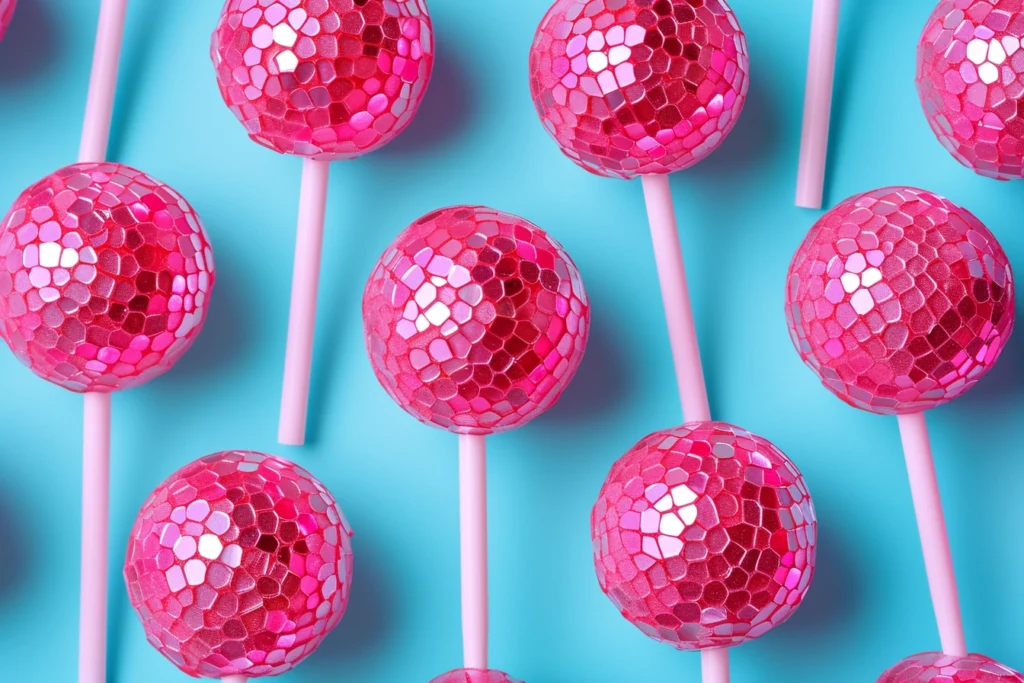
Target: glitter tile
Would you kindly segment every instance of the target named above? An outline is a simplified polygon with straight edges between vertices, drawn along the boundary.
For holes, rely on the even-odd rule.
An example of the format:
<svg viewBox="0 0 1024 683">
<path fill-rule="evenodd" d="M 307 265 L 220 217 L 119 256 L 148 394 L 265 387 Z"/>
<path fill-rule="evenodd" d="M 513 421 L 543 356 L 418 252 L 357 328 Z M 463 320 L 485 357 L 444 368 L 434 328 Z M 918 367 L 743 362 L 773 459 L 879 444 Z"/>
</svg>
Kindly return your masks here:
<svg viewBox="0 0 1024 683">
<path fill-rule="evenodd" d="M 877 683 L 1024 683 L 1024 676 L 982 655 L 972 654 L 962 657 L 955 657 L 935 652 L 914 655 L 905 659 L 887 671 L 878 679 Z"/>
</svg>

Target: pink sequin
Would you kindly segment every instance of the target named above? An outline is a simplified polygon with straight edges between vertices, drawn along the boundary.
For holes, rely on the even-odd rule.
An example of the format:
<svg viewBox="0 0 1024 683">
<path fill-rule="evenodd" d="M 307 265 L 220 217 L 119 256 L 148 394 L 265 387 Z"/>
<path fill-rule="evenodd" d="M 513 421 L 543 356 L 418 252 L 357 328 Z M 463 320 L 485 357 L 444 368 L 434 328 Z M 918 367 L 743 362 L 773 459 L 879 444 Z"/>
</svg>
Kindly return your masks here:
<svg viewBox="0 0 1024 683">
<path fill-rule="evenodd" d="M 20 195 L 0 225 L 0 335 L 23 363 L 43 378 L 75 392 L 108 392 L 135 387 L 168 370 L 193 343 L 204 323 L 215 278 L 212 250 L 203 226 L 188 202 L 170 187 L 128 166 L 112 163 L 85 163 L 65 167 L 39 181 Z"/>
<path fill-rule="evenodd" d="M 597 175 L 631 178 L 643 174 L 669 173 L 692 166 L 712 152 L 732 129 L 742 110 L 749 83 L 746 39 L 733 12 L 724 0 L 557 0 L 539 25 L 530 55 L 530 82 L 534 103 L 544 126 L 571 160 Z"/>
<path fill-rule="evenodd" d="M 982 655 L 970 654 L 964 657 L 957 657 L 935 652 L 929 652 L 908 657 L 887 671 L 878 679 L 877 683 L 1024 683 L 1024 676 Z"/>
<path fill-rule="evenodd" d="M 994 364 L 1006 344 L 1013 327 L 1014 307 L 1013 277 L 1007 257 L 992 233 L 970 212 L 931 192 L 892 186 L 848 198 L 823 216 L 811 229 L 790 265 L 786 295 L 786 314 L 792 340 L 803 360 L 832 392 L 854 407 L 882 414 L 907 414 L 931 408 L 953 399 L 972 387 Z"/>
<path fill-rule="evenodd" d="M 814 574 L 817 528 L 814 508 L 802 476 L 793 463 L 768 440 L 722 422 L 697 422 L 649 434 L 614 464 L 591 513 L 594 560 L 600 586 L 625 617 L 649 637 L 683 650 L 733 646 L 758 637 L 788 619 L 803 599 Z"/>
<path fill-rule="evenodd" d="M 319 481 L 302 468 L 278 457 L 238 450 L 209 455 L 182 468 L 157 487 L 145 502 L 130 534 L 124 572 L 129 596 L 152 645 L 189 676 L 218 678 L 237 673 L 251 678 L 283 674 L 313 652 L 346 612 L 353 569 L 350 528 L 333 497 Z"/>
<path fill-rule="evenodd" d="M 430 212 L 401 233 L 380 259 L 367 284 L 362 304 L 367 350 L 377 378 L 396 402 L 421 421 L 462 434 L 487 434 L 519 427 L 554 404 L 576 370 L 584 352 L 590 321 L 589 305 L 579 271 L 561 246 L 543 230 L 521 218 L 484 207 L 457 206 Z"/>
<path fill-rule="evenodd" d="M 1024 51 L 1020 48 L 1024 35 L 1024 6 L 1017 0 L 941 0 L 927 21 L 918 46 L 917 89 L 929 124 L 942 145 L 962 164 L 982 175 L 1004 180 L 1024 178 L 1024 121 L 1018 111 L 1024 111 Z"/>
<path fill-rule="evenodd" d="M 431 683 L 523 683 L 523 682 L 497 670 L 465 669 L 457 669 L 441 675 L 432 680 Z"/>
<path fill-rule="evenodd" d="M 433 35 L 425 0 L 331 0 L 227 0 L 212 39 L 211 52 L 222 97 L 254 141 L 276 151 L 323 160 L 351 159 L 374 150 L 392 140 L 410 123 L 425 93 L 433 62 Z"/>
</svg>

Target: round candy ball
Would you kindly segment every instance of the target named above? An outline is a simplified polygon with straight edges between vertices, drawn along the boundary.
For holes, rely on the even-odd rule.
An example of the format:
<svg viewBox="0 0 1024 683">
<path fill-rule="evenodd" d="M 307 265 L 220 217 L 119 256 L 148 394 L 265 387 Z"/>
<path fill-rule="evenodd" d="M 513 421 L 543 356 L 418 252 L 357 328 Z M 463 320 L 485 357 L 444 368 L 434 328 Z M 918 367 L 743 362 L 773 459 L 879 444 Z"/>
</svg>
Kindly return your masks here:
<svg viewBox="0 0 1024 683">
<path fill-rule="evenodd" d="M 222 97 L 254 141 L 276 151 L 322 160 L 351 159 L 374 150 L 394 139 L 411 121 L 423 98 L 432 68 L 434 50 L 431 23 L 424 0 L 227 0 L 212 38 L 211 52 Z"/>
<path fill-rule="evenodd" d="M 432 680 L 431 683 L 523 683 L 523 682 L 497 670 L 465 669 L 457 669 L 441 675 Z"/>
<path fill-rule="evenodd" d="M 916 84 L 927 120 L 941 143 L 962 164 L 982 175 L 1000 179 L 1018 179 L 1024 177 L 1024 121 L 1017 111 L 1024 108 L 1024 51 L 1020 50 L 1024 34 L 1024 7 L 1015 0 L 941 0 L 927 21 L 918 46 Z"/>
<path fill-rule="evenodd" d="M 0 335 L 20 360 L 42 378 L 76 392 L 109 392 L 135 387 L 168 370 L 191 345 L 202 328 L 215 278 L 213 256 L 207 235 L 196 213 L 183 197 L 167 185 L 131 167 L 114 163 L 81 163 L 62 168 L 23 191 L 0 225 Z"/>
<path fill-rule="evenodd" d="M 948 402 L 974 385 L 995 363 L 1012 331 L 1014 311 L 1014 284 L 1008 258 L 991 232 L 972 213 L 933 193 L 906 187 L 891 187 L 860 194 L 843 201 L 816 222 L 795 255 L 789 269 L 786 296 L 786 314 L 791 337 L 804 362 L 815 371 L 827 388 L 851 405 L 877 414 L 902 414 L 918 412 Z"/>
<path fill-rule="evenodd" d="M 982 655 L 970 654 L 964 657 L 956 657 L 937 652 L 929 652 L 908 657 L 887 671 L 878 679 L 877 683 L 1024 683 L 1024 676 Z"/>
<path fill-rule="evenodd" d="M 692 422 L 676 428 L 652 433 L 639 442 L 614 464 L 591 513 L 595 568 L 601 588 L 629 621 L 650 637 L 683 650 L 734 646 L 758 637 L 788 619 L 804 597 L 814 573 L 817 527 L 814 508 L 802 476 L 794 464 L 769 441 L 735 426 L 720 422 Z"/>
<path fill-rule="evenodd" d="M 582 359 L 589 330 L 590 308 L 578 269 L 558 242 L 541 229 L 522 218 L 485 207 L 457 206 L 437 210 L 420 218 L 399 235 L 377 263 L 363 293 L 363 312 L 366 347 L 377 379 L 400 406 L 419 420 L 461 434 L 490 434 L 521 426 L 553 405 L 571 379 Z"/>
<path fill-rule="evenodd" d="M 130 599 L 145 629 L 149 642 L 188 675 L 218 678 L 235 674 L 251 677 L 275 675 L 288 671 L 317 648 L 329 631 L 339 622 L 347 606 L 353 570 L 351 531 L 334 498 L 318 480 L 301 468 L 281 458 L 247 451 L 230 451 L 206 456 L 178 470 L 152 492 L 140 511 L 129 538 L 124 574 Z"/>
<path fill-rule="evenodd" d="M 544 126 L 571 160 L 597 175 L 625 178 L 678 171 L 701 161 L 719 145 L 737 121 L 747 94 L 749 65 L 746 38 L 726 0 L 557 0 L 539 25 L 530 55 L 530 82 L 534 103 Z"/>
<path fill-rule="evenodd" d="M 0 0 L 0 40 L 2 40 L 7 28 L 11 23 L 17 0 Z"/>
</svg>

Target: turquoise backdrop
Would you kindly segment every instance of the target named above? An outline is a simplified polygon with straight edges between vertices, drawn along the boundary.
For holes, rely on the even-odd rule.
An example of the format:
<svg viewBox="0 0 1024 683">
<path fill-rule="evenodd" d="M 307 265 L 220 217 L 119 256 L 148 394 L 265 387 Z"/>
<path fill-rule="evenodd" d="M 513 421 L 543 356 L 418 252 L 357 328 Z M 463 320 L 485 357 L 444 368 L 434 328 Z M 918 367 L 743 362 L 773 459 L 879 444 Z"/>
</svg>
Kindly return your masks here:
<svg viewBox="0 0 1024 683">
<path fill-rule="evenodd" d="M 593 303 L 592 339 L 580 372 L 558 405 L 526 428 L 490 439 L 491 663 L 530 683 L 633 683 L 699 680 L 699 657 L 651 642 L 621 618 L 598 588 L 590 558 L 589 511 L 611 463 L 643 435 L 681 420 L 639 183 L 594 178 L 565 159 L 538 123 L 528 91 L 526 54 L 549 0 L 429 0 L 438 42 L 438 62 L 422 111 L 406 133 L 379 153 L 332 168 L 308 447 L 286 449 L 275 442 L 301 161 L 253 145 L 219 98 L 207 50 L 221 3 L 214 0 L 134 0 L 129 14 L 109 158 L 141 168 L 181 190 L 203 217 L 215 246 L 219 272 L 209 323 L 193 349 L 171 374 L 114 399 L 109 682 L 172 683 L 187 679 L 147 645 L 119 574 L 128 530 L 146 494 L 173 470 L 201 455 L 224 449 L 256 449 L 292 458 L 320 477 L 337 496 L 355 529 L 355 576 L 349 613 L 319 651 L 281 682 L 423 683 L 460 663 L 456 438 L 408 418 L 377 385 L 364 353 L 359 305 L 363 284 L 379 254 L 402 228 L 428 210 L 455 203 L 482 203 L 524 216 L 557 235 L 580 267 Z M 736 131 L 708 161 L 672 179 L 714 414 L 772 439 L 800 465 L 821 517 L 818 573 L 804 605 L 786 625 L 731 655 L 736 683 L 866 683 L 903 656 L 938 646 L 895 420 L 852 410 L 824 390 L 791 349 L 781 307 L 789 257 L 819 213 L 793 207 L 811 0 L 731 0 L 749 39 L 753 87 Z M 73 681 L 76 676 L 81 398 L 39 380 L 4 350 L 0 354 L 0 660 L 3 681 Z M 1013 262 L 1024 269 L 1024 186 L 984 179 L 959 166 L 935 141 L 920 110 L 913 84 L 916 42 L 933 0 L 853 0 L 843 3 L 827 204 L 885 184 L 907 184 L 934 190 L 971 209 L 996 233 Z M 1024 331 L 1017 331 L 992 377 L 929 417 L 971 648 L 1024 669 L 1024 534 L 1024 437 Z M 24 187 L 75 159 L 99 0 L 22 0 L 0 51 L 0 206 L 7 207 Z"/>
</svg>

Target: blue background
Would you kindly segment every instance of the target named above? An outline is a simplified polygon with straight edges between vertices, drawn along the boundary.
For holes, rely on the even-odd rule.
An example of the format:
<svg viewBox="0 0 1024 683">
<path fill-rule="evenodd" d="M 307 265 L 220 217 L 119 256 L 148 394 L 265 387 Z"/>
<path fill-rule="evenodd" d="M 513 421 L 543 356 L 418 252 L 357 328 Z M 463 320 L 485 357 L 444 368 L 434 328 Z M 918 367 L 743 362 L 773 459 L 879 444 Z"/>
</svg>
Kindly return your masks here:
<svg viewBox="0 0 1024 683">
<path fill-rule="evenodd" d="M 646 433 L 681 421 L 639 184 L 595 178 L 565 160 L 537 122 L 527 87 L 527 50 L 549 0 L 430 0 L 439 56 L 422 111 L 406 133 L 380 153 L 332 167 L 309 446 L 296 450 L 275 444 L 300 165 L 251 143 L 218 96 L 207 46 L 221 3 L 210 0 L 137 0 L 130 7 L 110 158 L 143 169 L 179 189 L 201 214 L 215 244 L 219 271 L 209 324 L 174 372 L 114 400 L 109 680 L 121 683 L 186 680 L 146 643 L 118 576 L 129 528 L 146 494 L 169 473 L 200 455 L 233 447 L 279 453 L 308 467 L 332 489 L 356 529 L 354 592 L 347 617 L 316 654 L 280 681 L 424 682 L 460 663 L 456 438 L 412 421 L 378 388 L 364 354 L 359 307 L 362 285 L 378 255 L 403 227 L 430 209 L 454 203 L 482 203 L 525 216 L 558 236 L 580 267 L 593 301 L 593 335 L 579 374 L 558 405 L 526 428 L 490 439 L 491 664 L 531 683 L 699 681 L 699 658 L 651 642 L 621 618 L 597 587 L 590 556 L 589 509 L 612 462 Z M 821 522 L 818 573 L 804 605 L 788 624 L 732 654 L 735 681 L 864 683 L 905 655 L 938 647 L 895 419 L 856 412 L 825 392 L 791 349 L 782 312 L 783 283 L 790 256 L 818 214 L 793 207 L 811 1 L 733 0 L 750 45 L 753 89 L 735 132 L 707 162 L 672 178 L 714 414 L 772 439 L 801 466 L 816 501 Z M 76 672 L 81 398 L 38 380 L 3 351 L 0 355 L 0 652 L 5 680 L 73 681 Z M 961 167 L 936 143 L 922 116 L 913 85 L 916 41 L 933 1 L 856 0 L 843 5 L 827 204 L 889 183 L 924 186 L 970 208 L 996 233 L 1014 263 L 1024 264 L 1021 185 L 984 180 Z M 971 648 L 1024 669 L 1023 486 L 1024 331 L 1017 331 L 995 372 L 964 398 L 933 412 L 930 421 Z M 0 207 L 41 176 L 75 159 L 99 2 L 93 0 L 22 0 L 0 51 Z"/>
</svg>

